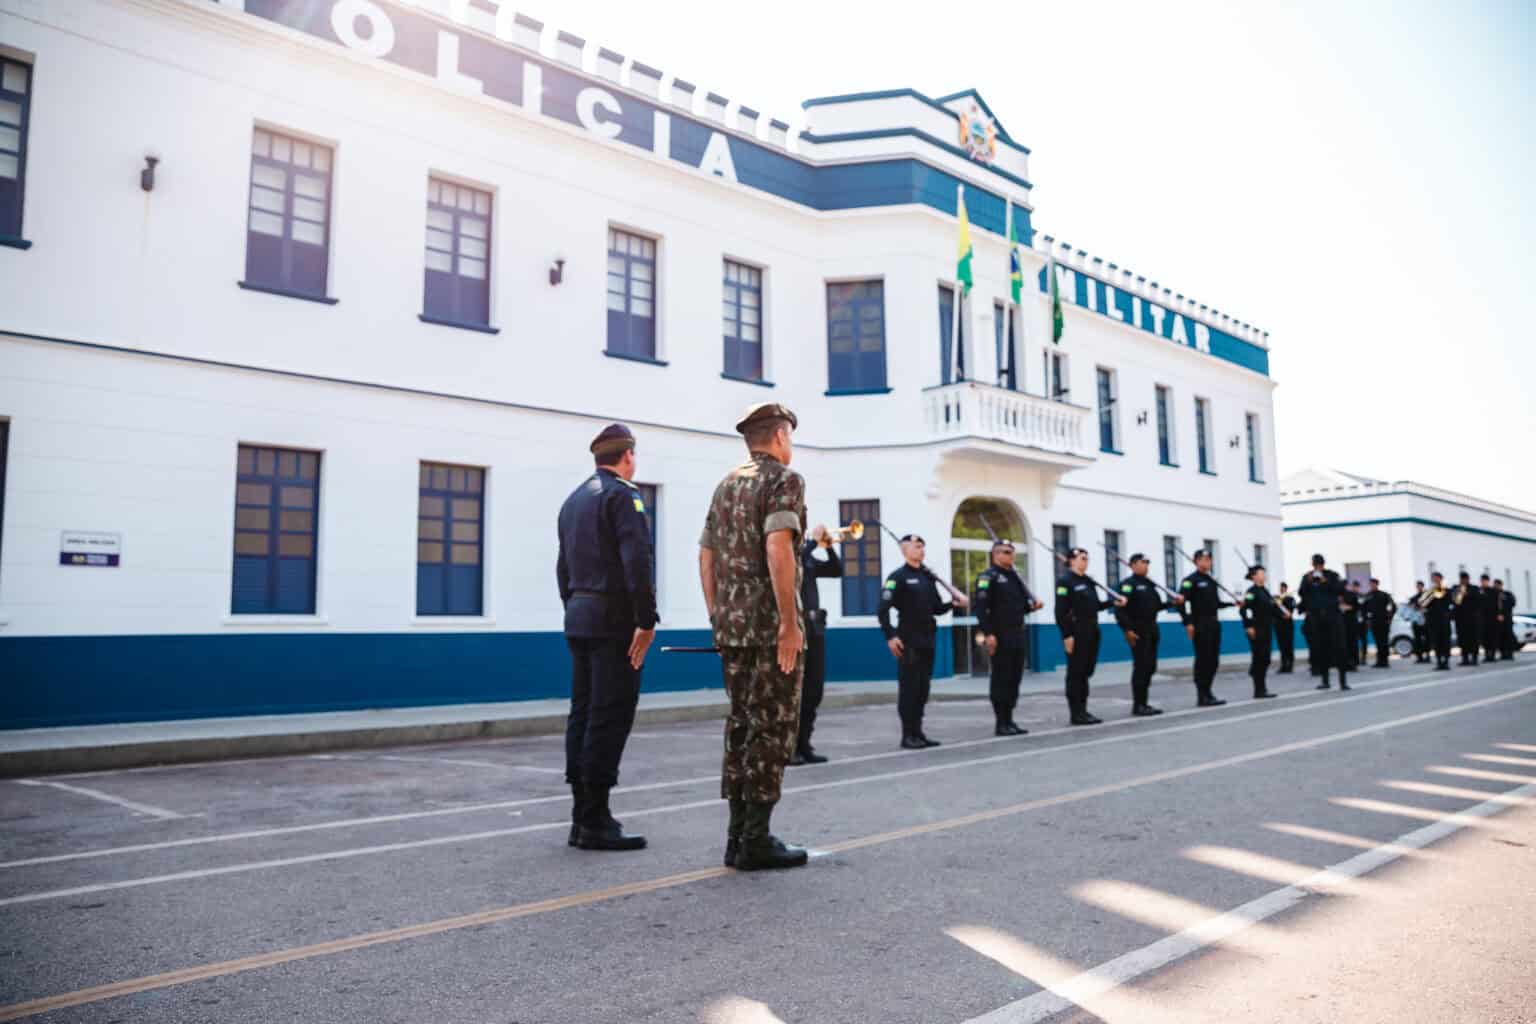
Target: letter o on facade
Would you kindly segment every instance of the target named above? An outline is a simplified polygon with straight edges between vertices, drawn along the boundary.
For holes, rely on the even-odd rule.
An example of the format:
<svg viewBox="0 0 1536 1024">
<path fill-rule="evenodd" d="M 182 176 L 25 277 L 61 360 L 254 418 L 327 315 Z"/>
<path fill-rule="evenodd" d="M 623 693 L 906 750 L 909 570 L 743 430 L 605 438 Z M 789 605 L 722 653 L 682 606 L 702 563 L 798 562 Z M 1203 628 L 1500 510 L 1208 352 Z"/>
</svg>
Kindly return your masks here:
<svg viewBox="0 0 1536 1024">
<path fill-rule="evenodd" d="M 577 116 L 582 125 L 592 133 L 605 138 L 617 138 L 622 130 L 622 126 L 618 121 L 600 119 L 596 111 L 600 108 L 610 117 L 617 118 L 622 112 L 616 97 L 604 90 L 592 86 L 581 90 L 577 98 Z"/>
<path fill-rule="evenodd" d="M 395 42 L 395 29 L 386 12 L 370 0 L 337 0 L 332 9 L 330 21 L 332 29 L 343 45 L 375 58 L 382 58 L 392 50 Z M 365 38 L 357 32 L 359 20 L 366 21 L 369 27 L 369 35 Z"/>
</svg>

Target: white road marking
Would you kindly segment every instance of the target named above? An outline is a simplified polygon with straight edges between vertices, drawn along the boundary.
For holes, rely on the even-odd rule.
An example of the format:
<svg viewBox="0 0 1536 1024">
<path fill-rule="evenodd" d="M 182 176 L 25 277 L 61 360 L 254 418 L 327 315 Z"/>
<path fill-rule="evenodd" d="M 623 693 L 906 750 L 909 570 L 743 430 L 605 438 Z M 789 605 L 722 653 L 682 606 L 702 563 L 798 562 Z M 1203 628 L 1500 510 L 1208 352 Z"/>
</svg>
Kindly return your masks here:
<svg viewBox="0 0 1536 1024">
<path fill-rule="evenodd" d="M 462 759 L 392 755 L 376 755 L 372 760 L 419 763 L 487 768 L 498 770 L 518 770 L 564 776 L 564 770 L 517 764 Z"/>
<path fill-rule="evenodd" d="M 1110 992 L 1135 979 L 1227 939 L 1298 904 L 1313 894 L 1337 888 L 1509 808 L 1514 803 L 1536 794 L 1536 783 L 1516 788 L 1457 813 L 1445 814 L 1439 821 L 1350 858 L 1173 935 L 1123 955 L 1037 993 L 980 1016 L 969 1019 L 965 1024 L 1034 1024 Z"/>
<path fill-rule="evenodd" d="M 562 794 L 348 819 L 130 845 L 0 862 L 0 869 L 136 853 L 204 844 L 259 839 L 316 831 L 394 823 L 432 817 L 493 811 L 567 801 L 569 796 Z M 1143 724 L 1144 731 L 1083 742 L 1069 746 L 1026 749 L 1003 757 L 1032 756 L 1099 745 L 1118 741 L 1225 724 L 1239 724 L 1250 719 L 1333 706 L 1331 699 L 1324 698 L 1292 708 L 1276 708 L 1244 715 L 1210 715 L 1211 709 L 1192 708 L 1160 715 L 1156 722 L 1193 715 L 1207 716 L 1208 720 L 1189 727 L 1155 728 L 1145 720 L 1132 718 L 1108 722 L 1096 729 Z M 1386 682 L 1362 685 L 1377 691 L 1354 696 L 1356 701 L 1455 684 L 1459 679 L 1433 678 L 1397 687 Z M 717 774 L 622 787 L 624 795 L 719 782 Z M 832 764 L 839 766 L 897 757 L 922 757 L 923 751 L 896 751 L 839 758 Z M 946 744 L 948 750 L 995 744 L 1019 745 L 1019 737 L 990 738 Z M 1082 733 L 1080 728 L 1064 727 L 1030 734 L 1036 738 Z M 784 787 L 786 792 L 798 792 L 825 787 L 816 785 Z M 1316 695 L 1310 690 L 1281 696 L 1280 700 Z M 1509 673 L 1515 669 L 1506 669 L 1478 678 L 1485 679 Z M 1529 781 L 1523 777 L 1504 777 L 1504 781 Z M 310 755 L 337 759 L 348 755 Z M 991 760 L 957 763 L 956 767 Z M 872 778 L 884 779 L 898 776 L 883 774 Z"/>
<path fill-rule="evenodd" d="M 1535 694 L 1536 685 L 1503 694 L 1346 730 L 1153 774 L 1140 775 L 1118 782 L 983 813 L 976 820 L 1023 812 L 1028 809 L 1052 807 L 1184 777 L 1434 719 Z M 202 869 L 62 889 L 34 892 L 0 899 L 0 907 L 188 880 L 483 840 L 569 827 L 569 822 L 561 821 L 509 828 L 461 834 Z M 920 775 L 1053 752 L 1049 750 L 1037 750 L 825 783 L 805 787 L 785 788 L 786 793 L 846 786 Z M 718 797 L 658 807 L 623 811 L 625 817 L 649 816 L 721 805 Z M 1126 735 L 1068 747 L 1054 748 L 1054 753 L 1133 738 Z M 1180 727 L 1179 731 L 1220 725 L 1226 719 Z"/>
<path fill-rule="evenodd" d="M 163 820 L 181 819 L 187 816 L 177 812 L 121 798 L 93 789 L 75 786 L 57 781 L 25 779 L 16 780 L 20 785 L 49 787 L 94 799 L 125 808 L 139 814 Z"/>
</svg>

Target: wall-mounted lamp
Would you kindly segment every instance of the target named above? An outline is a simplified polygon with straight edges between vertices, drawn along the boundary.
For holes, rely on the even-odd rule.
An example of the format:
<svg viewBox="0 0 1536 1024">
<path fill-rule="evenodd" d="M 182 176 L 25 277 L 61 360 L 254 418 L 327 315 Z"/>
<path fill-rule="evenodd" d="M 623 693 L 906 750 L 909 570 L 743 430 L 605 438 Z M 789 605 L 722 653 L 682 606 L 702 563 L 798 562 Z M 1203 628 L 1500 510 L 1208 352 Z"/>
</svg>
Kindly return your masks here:
<svg viewBox="0 0 1536 1024">
<path fill-rule="evenodd" d="M 1229 448 L 1236 449 L 1240 446 L 1241 440 L 1238 435 L 1234 435 L 1229 438 Z"/>
<path fill-rule="evenodd" d="M 559 285 L 563 279 L 563 270 L 565 263 L 564 258 L 557 258 L 554 262 L 554 266 L 549 269 L 549 283 L 553 286 Z"/>
<path fill-rule="evenodd" d="M 141 171 L 140 181 L 141 189 L 146 192 L 152 192 L 155 184 L 155 170 L 160 158 L 150 155 L 145 155 L 145 166 Z"/>
<path fill-rule="evenodd" d="M 1149 418 L 1148 410 L 1142 410 L 1137 413 L 1136 421 L 1137 425 L 1147 425 Z"/>
</svg>

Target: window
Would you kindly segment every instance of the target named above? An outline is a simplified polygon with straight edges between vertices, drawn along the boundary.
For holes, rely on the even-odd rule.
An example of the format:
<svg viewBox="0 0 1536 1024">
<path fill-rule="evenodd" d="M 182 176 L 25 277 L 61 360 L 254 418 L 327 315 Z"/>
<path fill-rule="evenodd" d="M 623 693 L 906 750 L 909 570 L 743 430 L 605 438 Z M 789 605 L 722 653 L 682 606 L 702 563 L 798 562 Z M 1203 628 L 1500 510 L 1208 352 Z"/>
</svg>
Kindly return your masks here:
<svg viewBox="0 0 1536 1024">
<path fill-rule="evenodd" d="M 1048 351 L 1044 354 L 1045 366 L 1045 377 L 1049 398 L 1058 401 L 1065 401 L 1070 391 L 1069 384 L 1070 380 L 1067 367 L 1067 356 L 1058 352 Z"/>
<path fill-rule="evenodd" d="M 1249 478 L 1251 482 L 1262 483 L 1262 459 L 1259 448 L 1260 440 L 1260 428 L 1257 414 L 1249 413 L 1245 415 Z"/>
<path fill-rule="evenodd" d="M 843 614 L 847 616 L 872 615 L 877 613 L 883 578 L 881 568 L 881 542 L 882 530 L 876 525 L 880 520 L 880 503 L 878 499 L 845 501 L 839 502 L 839 523 L 849 523 L 856 519 L 868 525 L 861 539 L 844 541 L 840 550 L 845 570 L 841 582 Z"/>
<path fill-rule="evenodd" d="M 1097 367 L 1096 376 L 1100 451 L 1119 454 L 1118 410 L 1117 405 L 1118 396 L 1116 377 L 1114 370 Z"/>
<path fill-rule="evenodd" d="M 1255 543 L 1253 549 L 1253 565 L 1263 565 L 1269 568 L 1269 562 L 1267 545 Z"/>
<path fill-rule="evenodd" d="M 886 370 L 883 297 L 883 281 L 870 281 L 827 285 L 829 369 L 829 392 L 844 393 L 886 390 Z"/>
<path fill-rule="evenodd" d="M 1155 389 L 1155 398 L 1157 421 L 1160 464 L 1167 466 L 1176 466 L 1173 427 L 1171 411 L 1171 399 L 1170 388 L 1158 384 Z"/>
<path fill-rule="evenodd" d="M 1211 575 L 1219 580 L 1221 575 L 1220 567 L 1222 561 L 1219 548 L 1219 544 L 1216 539 L 1206 538 L 1203 542 L 1203 547 L 1210 553 L 1212 561 Z"/>
<path fill-rule="evenodd" d="M 1075 546 L 1075 530 L 1071 525 L 1053 524 L 1052 529 L 1052 536 L 1053 550 L 1064 559 L 1070 557 L 1070 551 Z M 1064 567 L 1066 562 L 1062 561 L 1059 566 Z"/>
<path fill-rule="evenodd" d="M 1020 383 L 1016 371 L 1016 307 L 997 302 L 994 306 L 994 327 L 997 376 L 997 387 L 1018 391 Z"/>
<path fill-rule="evenodd" d="M 1163 539 L 1164 577 L 1165 582 L 1171 589 L 1182 577 L 1180 570 L 1182 563 L 1179 551 L 1181 546 L 1180 537 L 1165 535 Z"/>
<path fill-rule="evenodd" d="M 489 272 L 492 196 L 487 192 L 433 178 L 429 179 L 426 223 L 424 320 L 467 326 L 489 326 L 490 280 Z"/>
<path fill-rule="evenodd" d="M 940 383 L 946 385 L 967 379 L 965 354 L 966 342 L 964 303 L 962 298 L 959 319 L 955 320 L 955 288 L 940 284 L 938 288 L 938 306 L 941 368 Z M 959 329 L 958 352 L 953 342 L 953 335 L 958 321 Z"/>
<path fill-rule="evenodd" d="M 418 510 L 417 614 L 421 616 L 444 615 L 476 616 L 483 615 L 483 577 L 484 469 L 424 462 L 420 464 Z"/>
<path fill-rule="evenodd" d="M 763 287 L 761 269 L 729 260 L 724 260 L 723 307 L 724 376 L 750 381 L 762 381 L 764 377 L 762 305 Z"/>
<path fill-rule="evenodd" d="M 1124 570 L 1120 560 L 1122 556 L 1123 544 L 1123 532 L 1118 530 L 1110 530 L 1106 529 L 1104 533 L 1104 546 L 1105 552 L 1104 575 L 1107 581 L 1112 585 L 1120 579 Z"/>
<path fill-rule="evenodd" d="M 607 308 L 607 352 L 611 355 L 654 361 L 656 353 L 656 333 L 655 322 L 657 242 L 653 239 L 610 227 L 608 235 Z"/>
<path fill-rule="evenodd" d="M 1209 400 L 1197 397 L 1195 401 L 1195 417 L 1199 470 L 1203 473 L 1214 475 L 1213 464 L 1211 454 Z"/>
<path fill-rule="evenodd" d="M 1344 569 L 1344 578 L 1346 582 L 1355 582 L 1362 591 L 1368 590 L 1368 582 L 1372 575 L 1371 562 L 1359 562 L 1357 563 L 1346 563 Z"/>
<path fill-rule="evenodd" d="M 19 240 L 21 236 L 27 141 L 29 125 L 30 66 L 10 58 L 0 57 L 0 237 Z"/>
<path fill-rule="evenodd" d="M 240 445 L 238 451 L 231 611 L 235 614 L 311 614 L 315 613 L 318 495 L 320 457 L 319 453 Z"/>
<path fill-rule="evenodd" d="M 636 485 L 645 508 L 652 552 L 651 566 L 652 584 L 654 590 L 658 584 L 657 577 L 659 561 L 657 550 L 658 537 L 657 525 L 659 509 L 658 502 L 658 485 L 641 483 Z"/>
<path fill-rule="evenodd" d="M 332 151 L 329 147 L 258 128 L 254 131 L 248 218 L 246 286 L 304 297 L 325 298 L 328 269 L 328 227 L 332 169 Z"/>
</svg>

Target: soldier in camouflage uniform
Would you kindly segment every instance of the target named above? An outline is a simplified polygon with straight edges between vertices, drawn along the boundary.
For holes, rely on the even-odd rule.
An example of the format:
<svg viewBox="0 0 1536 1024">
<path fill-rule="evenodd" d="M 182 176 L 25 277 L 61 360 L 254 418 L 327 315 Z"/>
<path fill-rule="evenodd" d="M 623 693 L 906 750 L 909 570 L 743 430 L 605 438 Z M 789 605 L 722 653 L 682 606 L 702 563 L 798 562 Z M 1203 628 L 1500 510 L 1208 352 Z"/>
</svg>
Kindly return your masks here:
<svg viewBox="0 0 1536 1024">
<path fill-rule="evenodd" d="M 768 830 L 772 811 L 780 796 L 783 772 L 796 744 L 804 657 L 799 546 L 806 530 L 804 479 L 788 468 L 792 453 L 791 435 L 798 422 L 790 409 L 776 403 L 763 403 L 750 408 L 735 428 L 746 437 L 750 460 L 732 470 L 715 489 L 700 540 L 701 582 L 731 704 L 725 728 L 721 794 L 731 805 L 724 863 L 742 871 L 805 865 L 806 851 L 780 842 Z"/>
</svg>

